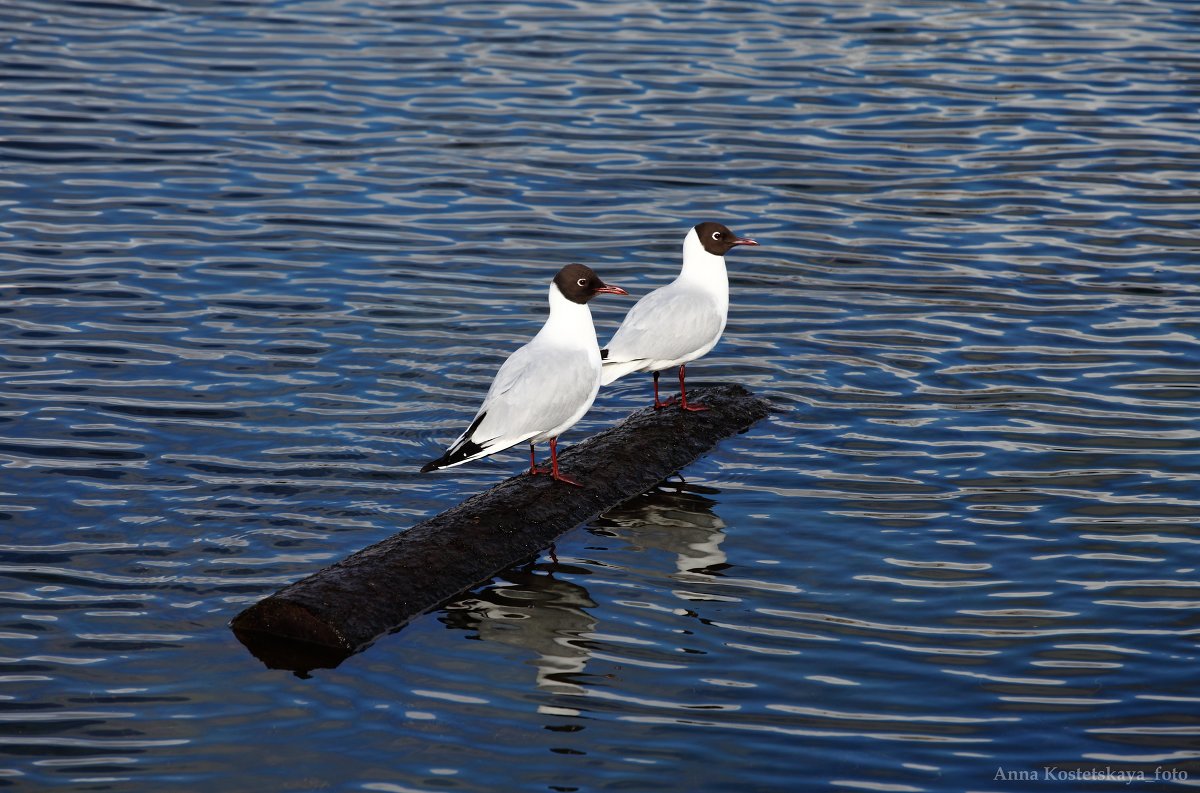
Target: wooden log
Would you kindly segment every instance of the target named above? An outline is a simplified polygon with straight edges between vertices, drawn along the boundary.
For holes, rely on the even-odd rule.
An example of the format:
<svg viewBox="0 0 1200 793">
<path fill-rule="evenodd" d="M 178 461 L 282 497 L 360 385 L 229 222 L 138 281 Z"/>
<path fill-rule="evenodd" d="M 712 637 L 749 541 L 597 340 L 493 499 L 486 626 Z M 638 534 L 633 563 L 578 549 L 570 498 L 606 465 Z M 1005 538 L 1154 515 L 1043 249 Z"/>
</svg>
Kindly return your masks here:
<svg viewBox="0 0 1200 793">
<path fill-rule="evenodd" d="M 772 412 L 771 404 L 736 383 L 690 389 L 690 400 L 705 403 L 709 410 L 690 413 L 671 407 L 658 411 L 648 407 L 559 454 L 562 472 L 585 485 L 579 488 L 550 480 L 549 476 L 516 475 L 448 510 L 285 587 L 235 616 L 230 625 L 238 639 L 270 667 L 299 670 L 334 666 L 349 655 L 362 650 L 382 634 L 399 629 L 413 619 L 549 547 L 559 535 L 644 492 L 693 461 L 724 438 L 745 430 Z"/>
</svg>

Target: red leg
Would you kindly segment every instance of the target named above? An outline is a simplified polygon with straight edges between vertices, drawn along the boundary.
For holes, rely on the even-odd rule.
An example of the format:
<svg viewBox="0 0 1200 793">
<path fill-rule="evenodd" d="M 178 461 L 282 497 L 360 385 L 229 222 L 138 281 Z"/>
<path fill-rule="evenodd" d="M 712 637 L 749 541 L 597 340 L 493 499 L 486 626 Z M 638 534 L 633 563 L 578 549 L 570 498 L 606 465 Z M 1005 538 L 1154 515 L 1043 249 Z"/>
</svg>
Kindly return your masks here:
<svg viewBox="0 0 1200 793">
<path fill-rule="evenodd" d="M 551 472 L 552 479 L 566 483 L 578 487 L 582 487 L 581 484 L 559 473 L 556 449 L 557 442 L 557 438 L 550 438 L 551 459 L 552 473 Z"/>
<path fill-rule="evenodd" d="M 682 410 L 696 412 L 708 409 L 706 405 L 699 403 L 688 404 L 686 396 L 685 383 L 685 365 L 679 366 L 679 379 L 681 391 L 681 401 L 680 406 Z"/>
<path fill-rule="evenodd" d="M 665 401 L 660 401 L 658 385 L 660 372 L 657 371 L 653 372 L 654 392 L 654 407 L 656 411 L 674 403 L 675 399 L 673 396 Z"/>
<path fill-rule="evenodd" d="M 541 474 L 549 473 L 549 469 L 545 468 L 540 468 L 536 465 L 534 448 L 534 444 L 530 441 L 530 468 L 528 472 L 529 475 L 534 476 Z"/>
</svg>

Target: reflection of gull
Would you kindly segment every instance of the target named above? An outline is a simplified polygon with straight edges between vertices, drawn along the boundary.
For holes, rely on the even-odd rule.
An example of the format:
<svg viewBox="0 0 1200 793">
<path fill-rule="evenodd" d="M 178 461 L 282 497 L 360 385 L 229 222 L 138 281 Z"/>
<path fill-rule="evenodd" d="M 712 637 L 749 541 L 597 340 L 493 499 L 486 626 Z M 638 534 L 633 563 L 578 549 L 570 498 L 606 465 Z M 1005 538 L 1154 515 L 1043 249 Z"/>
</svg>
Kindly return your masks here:
<svg viewBox="0 0 1200 793">
<path fill-rule="evenodd" d="M 688 601 L 736 601 L 740 590 L 750 589 L 797 593 L 802 590 L 791 585 L 732 576 L 727 556 L 720 547 L 726 537 L 724 522 L 712 511 L 717 502 L 702 495 L 719 493 L 717 489 L 686 483 L 663 483 L 655 490 L 638 497 L 607 513 L 595 524 L 626 540 L 635 548 L 654 548 L 676 554 L 676 572 L 671 578 L 682 583 L 703 585 L 703 592 L 694 588 L 672 590 L 675 596 Z"/>
<path fill-rule="evenodd" d="M 671 484 L 642 495 L 605 514 L 604 525 L 620 529 L 619 534 L 636 545 L 663 550 L 676 554 L 677 579 L 686 580 L 717 575 L 728 567 L 726 554 L 719 547 L 725 538 L 723 521 L 711 511 L 717 502 L 699 493 L 717 493 L 716 489 L 684 484 Z"/>
<path fill-rule="evenodd" d="M 584 689 L 571 679 L 583 671 L 590 655 L 582 640 L 596 629 L 596 621 L 586 610 L 596 605 L 582 586 L 545 574 L 537 574 L 527 568 L 508 570 L 503 575 L 504 581 L 491 585 L 448 608 L 442 620 L 453 627 L 474 629 L 481 639 L 529 649 L 535 653 L 536 681 L 539 688 L 551 693 L 580 694 Z"/>
<path fill-rule="evenodd" d="M 588 610 L 596 606 L 584 587 L 542 572 L 547 566 L 529 566 L 507 570 L 497 582 L 482 588 L 444 608 L 441 620 L 450 627 L 475 631 L 480 638 L 530 650 L 535 654 L 537 688 L 549 693 L 582 695 L 588 692 L 577 681 L 592 654 L 587 642 L 594 639 L 597 622 Z M 742 586 L 756 583 L 724 576 L 728 560 L 722 548 L 724 522 L 711 511 L 716 502 L 700 493 L 717 494 L 715 489 L 686 484 L 665 484 L 628 502 L 597 520 L 593 525 L 622 537 L 635 549 L 644 548 L 663 550 L 675 555 L 675 571 L 670 577 L 679 582 Z M 715 593 L 675 590 L 674 595 L 690 601 L 735 599 Z M 574 709 L 541 704 L 539 712 L 560 715 L 579 715 Z M 572 572 L 571 566 L 562 563 L 547 567 L 553 571 Z"/>
</svg>

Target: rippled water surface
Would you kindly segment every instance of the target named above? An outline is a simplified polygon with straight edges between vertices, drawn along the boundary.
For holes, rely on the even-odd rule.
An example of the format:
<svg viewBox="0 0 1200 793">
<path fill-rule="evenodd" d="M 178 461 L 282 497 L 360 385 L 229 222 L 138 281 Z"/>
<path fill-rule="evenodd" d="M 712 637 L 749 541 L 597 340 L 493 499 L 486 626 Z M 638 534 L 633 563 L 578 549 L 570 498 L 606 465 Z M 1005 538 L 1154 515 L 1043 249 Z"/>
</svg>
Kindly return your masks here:
<svg viewBox="0 0 1200 793">
<path fill-rule="evenodd" d="M 1191 0 L 435 3 L 7 0 L 0 9 L 0 467 L 0 786 L 101 790 L 644 791 L 1018 790 L 1033 784 L 996 779 L 997 771 L 1110 774 L 1037 785 L 1057 789 L 1127 789 L 1116 773 L 1147 774 L 1133 789 L 1171 789 L 1200 780 L 1200 607 L 1199 284 L 1200 18 Z M 713 218 L 764 244 L 730 253 L 732 310 L 723 343 L 689 370 L 696 382 L 738 380 L 787 407 L 650 493 L 563 537 L 556 549 L 484 586 L 309 680 L 263 667 L 226 629 L 233 615 L 281 586 L 458 502 L 521 468 L 517 452 L 437 475 L 416 474 L 470 418 L 498 363 L 540 325 L 549 276 L 577 260 L 638 295 L 674 277 L 683 232 Z M 650 397 L 644 375 L 609 387 L 566 444 L 609 425 Z M 629 304 L 606 298 L 594 310 L 605 339 Z"/>
</svg>

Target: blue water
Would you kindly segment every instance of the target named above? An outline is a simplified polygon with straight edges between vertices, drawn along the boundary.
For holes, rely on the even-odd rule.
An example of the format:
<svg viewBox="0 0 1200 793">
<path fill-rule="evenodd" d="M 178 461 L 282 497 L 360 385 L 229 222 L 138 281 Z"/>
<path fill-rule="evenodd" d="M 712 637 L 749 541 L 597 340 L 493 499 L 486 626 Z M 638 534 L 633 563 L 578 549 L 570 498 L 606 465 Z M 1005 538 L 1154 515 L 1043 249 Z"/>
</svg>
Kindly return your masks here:
<svg viewBox="0 0 1200 793">
<path fill-rule="evenodd" d="M 1200 630 L 1200 373 L 1198 19 L 1191 0 L 488 3 L 7 0 L 0 10 L 0 604 L 0 784 L 22 790 L 431 791 L 1158 790 L 1200 782 L 1200 697 L 1195 686 Z M 712 218 L 764 244 L 730 253 L 732 304 L 725 340 L 688 372 L 696 382 L 739 381 L 789 408 L 685 469 L 686 487 L 674 482 L 566 535 L 548 552 L 309 680 L 265 668 L 227 630 L 228 620 L 257 599 L 521 470 L 520 451 L 433 476 L 416 474 L 470 418 L 500 361 L 540 326 L 549 276 L 574 260 L 638 295 L 674 277 L 683 232 Z M 630 376 L 607 390 L 563 443 L 573 443 L 648 402 L 649 379 Z M 603 339 L 628 307 L 615 299 L 594 306 Z M 997 780 L 997 771 L 1042 775 L 1038 783 Z"/>
</svg>

